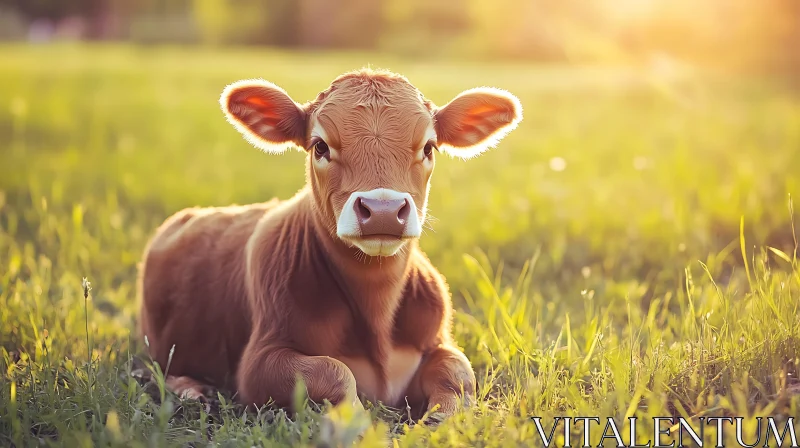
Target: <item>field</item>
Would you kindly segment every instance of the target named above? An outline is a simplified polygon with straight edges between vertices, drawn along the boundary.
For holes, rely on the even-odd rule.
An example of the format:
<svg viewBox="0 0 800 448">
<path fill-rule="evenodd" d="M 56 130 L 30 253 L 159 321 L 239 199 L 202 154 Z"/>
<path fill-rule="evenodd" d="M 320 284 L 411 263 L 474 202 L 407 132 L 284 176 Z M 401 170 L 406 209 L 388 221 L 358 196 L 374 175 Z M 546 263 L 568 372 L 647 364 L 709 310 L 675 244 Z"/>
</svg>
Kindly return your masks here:
<svg viewBox="0 0 800 448">
<path fill-rule="evenodd" d="M 791 197 L 800 194 L 800 99 L 773 82 L 689 73 L 679 77 L 659 68 L 616 69 L 410 60 L 371 54 L 62 45 L 0 48 L 0 446 L 38 446 L 49 443 L 70 446 L 347 445 L 356 440 L 363 446 L 527 446 L 539 440 L 532 416 L 541 416 L 547 429 L 555 416 L 642 417 L 671 416 L 698 419 L 705 416 L 800 416 L 800 269 Z M 186 206 L 246 203 L 292 195 L 303 183 L 304 154 L 266 155 L 249 146 L 224 120 L 216 99 L 226 84 L 242 78 L 263 77 L 283 87 L 298 101 L 310 100 L 339 73 L 369 64 L 403 73 L 438 105 L 465 89 L 488 84 L 516 93 L 525 108 L 524 122 L 495 149 L 472 161 L 438 158 L 429 207 L 436 220 L 421 244 L 450 282 L 456 312 L 454 337 L 472 361 L 478 376 L 480 399 L 476 407 L 434 426 L 403 420 L 403 412 L 368 405 L 366 415 L 345 407 L 321 414 L 309 409 L 294 416 L 277 409 L 248 414 L 225 398 L 208 416 L 196 403 L 182 402 L 157 387 L 153 394 L 128 376 L 132 358 L 145 349 L 132 333 L 136 317 L 136 269 L 145 243 L 162 219 Z M 746 420 L 745 441 L 754 441 L 755 420 Z M 603 431 L 595 426 L 591 439 L 596 446 Z M 85 296 L 82 278 L 92 283 Z"/>
</svg>

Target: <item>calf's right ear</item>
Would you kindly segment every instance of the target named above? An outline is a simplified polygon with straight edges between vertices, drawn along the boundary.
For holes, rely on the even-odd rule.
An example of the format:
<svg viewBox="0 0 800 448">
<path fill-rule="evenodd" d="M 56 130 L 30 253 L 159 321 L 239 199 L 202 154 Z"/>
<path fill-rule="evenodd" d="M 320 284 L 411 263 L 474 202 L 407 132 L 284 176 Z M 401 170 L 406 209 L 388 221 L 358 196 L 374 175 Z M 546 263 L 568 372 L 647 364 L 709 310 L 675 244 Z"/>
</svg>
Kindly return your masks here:
<svg viewBox="0 0 800 448">
<path fill-rule="evenodd" d="M 283 89 L 265 80 L 253 79 L 238 81 L 226 87 L 220 98 L 220 104 L 227 119 L 251 144 L 265 152 L 273 154 L 281 153 L 293 145 L 299 149 L 304 147 L 306 120 L 306 114 L 303 108 L 289 97 Z"/>
<path fill-rule="evenodd" d="M 436 109 L 434 116 L 438 143 L 442 145 L 442 151 L 456 157 L 467 159 L 476 156 L 493 147 L 506 135 L 516 127 L 522 119 L 522 107 L 520 101 L 513 95 L 501 89 L 484 87 L 472 89 L 463 92 L 443 107 Z"/>
</svg>

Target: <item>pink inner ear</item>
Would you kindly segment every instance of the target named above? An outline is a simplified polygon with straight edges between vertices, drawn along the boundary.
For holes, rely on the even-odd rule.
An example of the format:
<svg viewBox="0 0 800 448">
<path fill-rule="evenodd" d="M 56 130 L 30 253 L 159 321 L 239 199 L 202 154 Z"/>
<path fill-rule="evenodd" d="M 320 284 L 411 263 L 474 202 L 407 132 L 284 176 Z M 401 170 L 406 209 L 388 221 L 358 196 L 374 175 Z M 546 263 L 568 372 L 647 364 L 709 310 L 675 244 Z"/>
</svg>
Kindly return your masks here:
<svg viewBox="0 0 800 448">
<path fill-rule="evenodd" d="M 305 116 L 303 110 L 283 91 L 273 86 L 256 84 L 246 85 L 230 87 L 225 106 L 230 118 L 234 120 L 242 133 L 256 146 L 268 152 L 281 152 L 284 148 L 276 149 L 271 145 L 278 145 L 290 142 L 302 146 L 305 132 Z"/>
<path fill-rule="evenodd" d="M 267 107 L 268 103 L 262 99 L 258 97 L 247 97 L 245 101 L 253 105 L 258 106 Z"/>
<path fill-rule="evenodd" d="M 258 122 L 262 124 L 276 126 L 280 119 L 276 105 L 270 103 L 261 97 L 255 96 L 249 96 L 243 101 L 252 107 L 245 108 L 240 114 L 237 114 L 238 118 L 243 119 L 251 113 L 258 113 Z"/>
<path fill-rule="evenodd" d="M 437 112 L 437 133 L 441 143 L 456 148 L 471 148 L 479 145 L 484 142 L 491 143 L 496 143 L 491 137 L 513 123 L 516 117 L 514 101 L 506 96 L 481 91 L 459 96 Z M 487 148 L 475 148 L 479 153 Z"/>
<path fill-rule="evenodd" d="M 463 116 L 460 119 L 459 127 L 461 132 L 465 134 L 461 136 L 473 144 L 477 143 L 488 135 L 496 131 L 496 128 L 511 123 L 510 114 L 507 108 L 484 104 L 473 107 L 463 112 Z"/>
<path fill-rule="evenodd" d="M 476 124 L 490 122 L 502 124 L 507 124 L 511 122 L 511 110 L 505 107 L 496 107 L 492 105 L 484 105 L 474 107 L 468 111 L 467 115 L 464 119 L 465 123 L 477 125 Z"/>
<path fill-rule="evenodd" d="M 468 111 L 468 114 L 472 117 L 481 115 L 485 115 L 497 112 L 499 108 L 495 107 L 491 105 L 484 104 L 484 105 L 475 106 Z"/>
</svg>

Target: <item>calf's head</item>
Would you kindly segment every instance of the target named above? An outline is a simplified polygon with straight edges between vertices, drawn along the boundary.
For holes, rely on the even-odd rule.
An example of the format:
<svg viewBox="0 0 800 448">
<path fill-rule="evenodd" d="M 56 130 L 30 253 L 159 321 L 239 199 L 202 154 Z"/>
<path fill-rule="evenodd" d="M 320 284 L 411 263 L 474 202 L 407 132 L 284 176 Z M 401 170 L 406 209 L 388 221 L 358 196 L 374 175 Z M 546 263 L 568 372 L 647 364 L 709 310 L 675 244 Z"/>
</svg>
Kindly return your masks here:
<svg viewBox="0 0 800 448">
<path fill-rule="evenodd" d="M 307 151 L 307 177 L 314 195 L 316 211 L 333 236 L 371 256 L 390 256 L 396 254 L 410 239 L 419 238 L 425 220 L 428 191 L 437 153 L 442 152 L 460 158 L 471 158 L 492 147 L 522 120 L 522 108 L 517 98 L 507 92 L 492 88 L 480 88 L 464 91 L 443 107 L 436 107 L 403 77 L 392 73 L 365 69 L 340 76 L 312 101 L 299 105 L 282 88 L 263 80 L 244 80 L 231 84 L 223 91 L 220 102 L 227 119 L 251 144 L 268 153 L 280 153 L 292 146 Z"/>
</svg>

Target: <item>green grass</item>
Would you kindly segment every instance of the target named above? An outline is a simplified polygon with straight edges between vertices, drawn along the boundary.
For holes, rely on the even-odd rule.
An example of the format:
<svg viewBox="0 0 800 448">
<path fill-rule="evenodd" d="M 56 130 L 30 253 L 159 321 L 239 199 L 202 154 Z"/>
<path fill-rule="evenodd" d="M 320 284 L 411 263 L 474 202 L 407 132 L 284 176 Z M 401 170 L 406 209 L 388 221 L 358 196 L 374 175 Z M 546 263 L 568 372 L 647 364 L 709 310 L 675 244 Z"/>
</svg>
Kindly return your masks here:
<svg viewBox="0 0 800 448">
<path fill-rule="evenodd" d="M 524 446 L 539 439 L 530 416 L 542 416 L 548 427 L 553 416 L 800 416 L 800 320 L 800 276 L 789 194 L 800 195 L 800 100 L 765 80 L 690 77 L 676 81 L 651 71 L 402 60 L 381 55 L 67 45 L 0 47 L 0 203 L 0 445 L 200 446 L 212 441 L 218 445 L 349 444 L 363 430 L 362 446 L 454 446 Z M 183 207 L 251 202 L 292 195 L 303 184 L 303 154 L 265 155 L 250 147 L 224 120 L 216 101 L 224 85 L 240 78 L 263 77 L 282 86 L 298 101 L 310 100 L 338 74 L 370 63 L 406 74 L 434 103 L 443 104 L 462 90 L 481 85 L 502 87 L 520 96 L 526 119 L 498 148 L 472 161 L 439 158 L 429 199 L 435 229 L 423 237 L 422 246 L 451 283 L 456 310 L 454 334 L 477 370 L 480 400 L 474 410 L 460 414 L 435 427 L 399 420 L 402 413 L 370 406 L 366 416 L 345 408 L 322 414 L 308 410 L 292 417 L 277 409 L 249 415 L 224 400 L 210 418 L 194 403 L 183 403 L 158 388 L 150 392 L 128 376 L 132 357 L 144 348 L 132 335 L 136 316 L 135 270 L 146 240 L 165 217 Z M 93 291 L 85 298 L 81 278 L 90 280 Z"/>
</svg>

